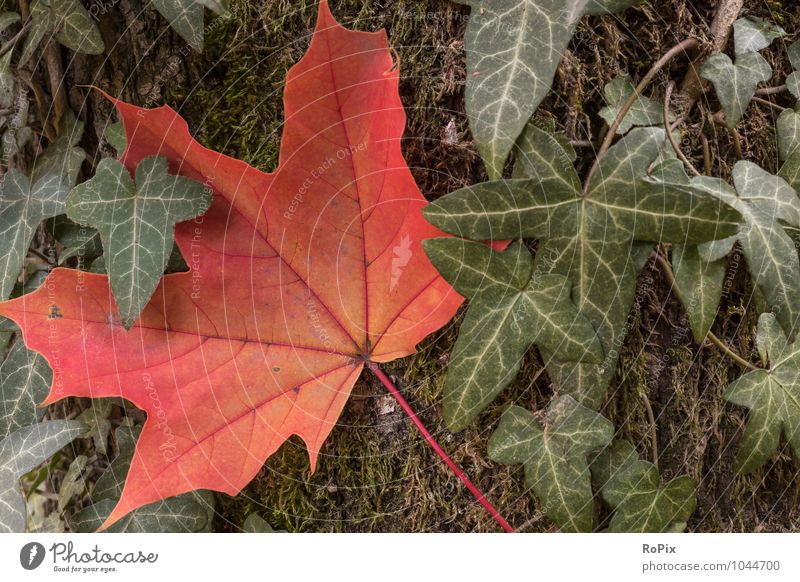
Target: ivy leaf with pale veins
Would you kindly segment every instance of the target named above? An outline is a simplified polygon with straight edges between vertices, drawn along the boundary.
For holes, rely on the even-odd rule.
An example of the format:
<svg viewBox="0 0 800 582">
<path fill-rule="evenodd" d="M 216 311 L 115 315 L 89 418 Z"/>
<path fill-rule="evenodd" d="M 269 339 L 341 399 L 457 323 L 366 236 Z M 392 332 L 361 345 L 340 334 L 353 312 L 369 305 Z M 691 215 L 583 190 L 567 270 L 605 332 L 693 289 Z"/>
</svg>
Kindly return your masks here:
<svg viewBox="0 0 800 582">
<path fill-rule="evenodd" d="M 37 405 L 46 398 L 52 379 L 52 372 L 44 357 L 26 348 L 23 341 L 15 341 L 6 358 L 0 366 L 0 433 L 0 441 L 19 429 L 38 422 L 44 413 L 44 409 L 37 409 Z"/>
<path fill-rule="evenodd" d="M 620 134 L 625 134 L 634 126 L 658 126 L 663 124 L 663 113 L 661 105 L 646 97 L 640 95 L 623 119 L 617 131 Z M 629 76 L 618 76 L 605 86 L 604 93 L 607 104 L 599 113 L 609 126 L 612 125 L 620 111 L 622 106 L 636 89 Z"/>
<path fill-rule="evenodd" d="M 106 453 L 108 437 L 111 430 L 111 422 L 109 419 L 112 409 L 113 403 L 112 399 L 104 399 L 93 399 L 91 406 L 80 414 L 77 419 L 85 424 L 88 428 L 85 438 L 92 438 L 97 451 L 103 454 Z"/>
<path fill-rule="evenodd" d="M 744 17 L 736 20 L 733 25 L 734 31 L 734 42 L 735 54 L 738 56 L 750 52 L 756 52 L 765 49 L 775 40 L 785 35 L 785 31 L 779 26 L 767 20 L 756 17 Z"/>
<path fill-rule="evenodd" d="M 223 15 L 228 13 L 227 0 L 153 0 L 153 4 L 174 30 L 195 50 L 201 51 L 204 43 L 204 8 L 208 8 L 218 14 Z"/>
<path fill-rule="evenodd" d="M 790 94 L 796 99 L 800 100 L 800 71 L 794 71 L 787 76 L 785 83 Z"/>
<path fill-rule="evenodd" d="M 727 257 L 735 241 L 730 239 L 699 245 L 687 245 L 677 244 L 673 246 L 672 259 L 676 283 L 681 292 L 681 296 L 695 340 L 700 344 L 705 339 L 716 317 L 723 290 L 724 279 L 727 269 Z M 670 182 L 691 184 L 691 180 L 686 173 L 683 163 L 670 150 L 658 169 L 660 175 L 669 176 Z M 708 186 L 716 184 L 721 188 L 725 186 L 722 182 L 709 179 Z M 700 246 L 706 249 L 711 245 L 715 245 L 715 250 L 701 253 Z"/>
<path fill-rule="evenodd" d="M 110 533 L 190 533 L 210 531 L 211 520 L 209 508 L 214 496 L 207 492 L 185 494 L 141 507 L 104 530 Z M 69 521 L 70 529 L 77 533 L 92 533 L 97 531 L 113 510 L 116 500 L 107 499 L 98 502 L 76 513 Z"/>
<path fill-rule="evenodd" d="M 0 441 L 0 532 L 20 533 L 25 531 L 26 523 L 25 502 L 20 490 L 19 479 L 24 475 L 48 459 L 55 453 L 84 432 L 85 427 L 78 421 L 53 420 L 22 428 L 9 435 Z"/>
<path fill-rule="evenodd" d="M 31 25 L 19 64 L 25 64 L 36 52 L 43 38 L 47 35 L 54 35 L 57 41 L 73 51 L 90 54 L 101 54 L 105 50 L 102 38 L 95 22 L 80 0 L 33 0 L 30 10 Z"/>
<path fill-rule="evenodd" d="M 210 206 L 211 192 L 201 184 L 187 178 L 168 174 L 167 158 L 154 156 L 142 160 L 136 169 L 135 183 L 122 163 L 108 157 L 101 161 L 93 178 L 79 185 L 70 192 L 66 209 L 68 218 L 80 224 L 97 228 L 102 241 L 112 290 L 125 327 L 130 328 L 150 298 L 163 273 L 173 247 L 175 224 L 199 215 Z"/>
<path fill-rule="evenodd" d="M 702 257 L 697 245 L 676 245 L 673 249 L 672 258 L 676 282 L 682 294 L 690 325 L 695 340 L 700 343 L 706 338 L 716 317 L 723 290 L 724 277 L 727 271 L 727 258 L 712 260 Z"/>
<path fill-rule="evenodd" d="M 779 160 L 785 163 L 791 160 L 800 147 L 800 112 L 792 109 L 785 109 L 778 117 L 776 124 L 778 148 Z M 780 173 L 791 185 L 793 181 L 787 176 L 783 175 L 783 168 Z"/>
<path fill-rule="evenodd" d="M 573 167 L 563 162 L 570 156 L 556 141 L 531 140 L 532 151 L 520 152 L 521 159 L 530 163 L 530 178 L 495 181 L 459 190 L 432 203 L 424 211 L 426 218 L 443 230 L 473 240 L 531 238 L 543 239 L 535 257 L 534 271 L 541 274 L 557 274 L 568 278 L 573 286 L 572 296 L 582 314 L 592 323 L 603 346 L 605 358 L 600 365 L 564 360 L 543 347 L 542 352 L 551 379 L 559 388 L 590 408 L 598 409 L 615 368 L 627 317 L 633 302 L 637 277 L 652 249 L 652 242 L 696 243 L 727 237 L 737 232 L 741 219 L 739 212 L 693 184 L 671 182 L 668 175 L 647 175 L 647 169 L 662 151 L 665 139 L 662 128 L 635 128 L 611 148 L 594 174 L 585 197 L 581 195 L 580 182 Z"/>
<path fill-rule="evenodd" d="M 32 184 L 20 170 L 12 169 L 4 177 L 0 185 L 0 295 L 4 300 L 10 296 L 21 270 L 36 228 L 45 219 L 63 213 L 68 192 L 59 174 L 47 174 Z"/>
<path fill-rule="evenodd" d="M 272 526 L 257 513 L 253 513 L 248 515 L 243 525 L 243 532 L 248 533 L 276 533 Z"/>
<path fill-rule="evenodd" d="M 787 48 L 787 54 L 790 64 L 795 71 L 800 71 L 800 40 L 798 40 L 793 43 Z"/>
<path fill-rule="evenodd" d="M 490 439 L 488 447 L 489 457 L 494 461 L 506 464 L 524 463 L 527 486 L 532 489 L 544 508 L 545 513 L 565 532 L 587 532 L 593 530 L 593 497 L 590 472 L 587 454 L 608 445 L 613 438 L 614 428 L 611 422 L 567 396 L 559 396 L 553 400 L 541 420 L 521 407 L 512 406 L 503 415 L 499 426 Z"/>
<path fill-rule="evenodd" d="M 472 8 L 465 40 L 467 55 L 466 105 L 471 130 L 490 177 L 494 179 L 500 178 L 510 152 L 532 115 L 548 92 L 565 49 L 581 16 L 588 11 L 593 14 L 625 8 L 634 2 L 623 0 L 454 0 Z"/>
<path fill-rule="evenodd" d="M 84 123 L 76 119 L 73 112 L 69 111 L 62 116 L 58 136 L 35 161 L 31 176 L 31 181 L 35 182 L 40 178 L 50 174 L 61 175 L 63 184 L 70 188 L 75 186 L 81 166 L 86 157 L 86 152 L 77 145 L 83 135 L 84 129 Z"/>
<path fill-rule="evenodd" d="M 785 82 L 787 88 L 794 98 L 800 100 L 800 41 L 796 41 L 788 47 L 787 52 L 790 63 L 794 71 L 788 75 Z"/>
<path fill-rule="evenodd" d="M 79 225 L 70 220 L 63 214 L 46 221 L 46 232 L 64 247 L 58 257 L 59 265 L 64 265 L 70 258 L 78 258 L 78 268 L 83 269 L 93 260 L 102 255 L 102 246 L 99 234 L 95 229 Z"/>
<path fill-rule="evenodd" d="M 429 258 L 445 279 L 460 293 L 471 301 L 451 356 L 444 388 L 444 419 L 452 431 L 461 430 L 474 420 L 517 375 L 526 350 L 533 344 L 544 346 L 565 358 L 599 362 L 604 354 L 590 322 L 579 314 L 570 297 L 570 285 L 565 277 L 558 275 L 533 276 L 533 258 L 524 245 L 516 243 L 500 254 L 482 244 L 453 238 L 426 239 L 424 247 Z"/>
<path fill-rule="evenodd" d="M 744 112 L 755 94 L 758 84 L 769 80 L 772 75 L 772 68 L 766 60 L 758 52 L 748 52 L 736 57 L 735 65 L 728 56 L 722 53 L 714 54 L 701 66 L 700 73 L 702 77 L 712 82 L 725 115 L 726 126 L 733 128 L 743 116 Z"/>
<path fill-rule="evenodd" d="M 86 486 L 84 475 L 89 458 L 84 455 L 78 455 L 71 463 L 66 473 L 61 481 L 58 492 L 58 502 L 59 510 L 63 513 L 65 509 L 73 498 L 82 496 Z"/>
<path fill-rule="evenodd" d="M 792 186 L 796 191 L 800 189 L 800 112 L 790 109 L 785 109 L 779 116 L 776 123 L 777 136 L 779 160 L 783 162 L 778 174 Z"/>
<path fill-rule="evenodd" d="M 4 56 L 0 57 L 0 105 L 3 109 L 12 110 L 14 100 L 16 83 L 14 75 L 11 68 L 11 59 L 13 52 L 9 51 Z M 0 126 L 4 125 L 7 119 L 6 115 L 0 118 Z"/>
<path fill-rule="evenodd" d="M 116 122 L 108 125 L 105 129 L 103 136 L 108 143 L 116 150 L 118 156 L 119 158 L 125 149 L 127 142 L 124 129 L 122 122 Z"/>
<path fill-rule="evenodd" d="M 617 441 L 593 460 L 591 466 L 592 474 L 600 489 L 603 499 L 615 510 L 609 526 L 609 532 L 672 532 L 679 523 L 683 528 L 696 508 L 695 483 L 687 476 L 678 476 L 662 486 L 658 470 L 652 463 L 639 459 L 635 449 L 629 441 Z"/>
<path fill-rule="evenodd" d="M 140 507 L 113 524 L 105 530 L 111 533 L 181 533 L 202 531 L 209 529 L 213 516 L 214 496 L 205 490 L 184 494 Z M 121 426 L 115 432 L 119 450 L 117 456 L 97 481 L 92 492 L 93 504 L 78 512 L 69 519 L 69 524 L 72 531 L 80 533 L 94 532 L 101 526 L 113 509 L 120 496 L 134 454 L 136 442 L 141 432 L 139 427 L 133 428 Z"/>
<path fill-rule="evenodd" d="M 0 14 L 0 32 L 3 32 L 7 27 L 20 21 L 21 17 L 19 13 L 12 11 L 6 11 L 1 13 Z"/>
<path fill-rule="evenodd" d="M 800 315 L 800 259 L 792 239 L 786 231 L 787 227 L 800 228 L 800 201 L 794 189 L 784 180 L 767 172 L 751 162 L 741 161 L 734 166 L 732 174 L 736 191 L 723 182 L 708 178 L 698 178 L 693 182 L 706 186 L 709 192 L 739 210 L 745 220 L 736 236 L 722 246 L 729 250 L 733 240 L 738 240 L 742 247 L 753 282 L 762 294 L 769 309 L 775 312 L 779 322 L 786 332 L 793 335 Z M 707 259 L 713 259 L 714 246 L 708 247 L 704 245 L 700 249 Z"/>
<path fill-rule="evenodd" d="M 762 466 L 779 448 L 780 436 L 784 435 L 792 450 L 796 460 L 800 458 L 800 345 L 796 342 L 790 343 L 773 314 L 765 313 L 760 316 L 758 326 L 758 345 L 763 358 L 769 362 L 769 368 L 756 370 L 743 375 L 728 386 L 723 397 L 729 402 L 750 409 L 745 429 L 736 454 L 736 467 L 740 473 L 750 473 Z"/>
</svg>

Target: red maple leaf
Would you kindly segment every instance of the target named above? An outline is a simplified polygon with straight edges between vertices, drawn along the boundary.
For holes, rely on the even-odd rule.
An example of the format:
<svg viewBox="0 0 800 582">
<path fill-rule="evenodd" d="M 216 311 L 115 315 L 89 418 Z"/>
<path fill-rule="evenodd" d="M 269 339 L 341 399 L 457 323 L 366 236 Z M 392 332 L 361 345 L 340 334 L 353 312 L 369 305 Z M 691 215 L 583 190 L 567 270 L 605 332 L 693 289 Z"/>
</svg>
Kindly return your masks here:
<svg viewBox="0 0 800 582">
<path fill-rule="evenodd" d="M 168 106 L 147 110 L 113 100 L 124 122 L 128 143 L 122 160 L 131 173 L 144 156 L 166 156 L 172 171 L 205 183 L 214 190 L 214 204 L 204 216 L 176 227 L 176 240 L 191 272 L 165 276 L 137 323 L 128 332 L 119 324 L 107 276 L 56 268 L 37 291 L 0 305 L 0 312 L 20 325 L 26 345 L 45 356 L 55 373 L 47 404 L 65 397 L 123 397 L 148 413 L 121 498 L 105 526 L 141 505 L 192 490 L 209 489 L 236 495 L 289 436 L 298 434 L 307 444 L 312 472 L 321 446 L 333 428 L 365 364 L 387 362 L 414 353 L 416 344 L 450 320 L 463 300 L 432 267 L 420 245 L 425 238 L 443 235 L 421 217 L 425 203 L 400 152 L 406 117 L 398 93 L 399 73 L 393 62 L 385 33 L 362 33 L 341 28 L 323 0 L 311 46 L 302 60 L 289 71 L 285 91 L 285 121 L 278 169 L 266 174 L 240 161 L 206 149 L 190 136 L 186 122 Z"/>
</svg>

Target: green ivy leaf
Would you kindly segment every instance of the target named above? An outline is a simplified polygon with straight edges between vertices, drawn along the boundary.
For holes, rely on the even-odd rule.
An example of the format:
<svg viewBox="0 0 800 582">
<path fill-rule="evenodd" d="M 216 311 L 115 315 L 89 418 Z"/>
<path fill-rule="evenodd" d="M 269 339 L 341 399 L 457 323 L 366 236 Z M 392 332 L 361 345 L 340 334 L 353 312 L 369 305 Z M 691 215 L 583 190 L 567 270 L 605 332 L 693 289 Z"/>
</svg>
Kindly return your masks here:
<svg viewBox="0 0 800 582">
<path fill-rule="evenodd" d="M 752 371 L 737 379 L 727 387 L 723 396 L 727 401 L 750 409 L 745 430 L 740 441 L 736 456 L 737 472 L 750 473 L 762 466 L 778 449 L 781 433 L 785 436 L 794 453 L 796 459 L 800 458 L 800 346 L 797 342 L 789 343 L 774 314 L 765 313 L 760 316 L 758 324 L 758 344 L 762 359 L 769 362 L 769 369 Z"/>
<path fill-rule="evenodd" d="M 787 54 L 790 64 L 795 71 L 800 70 L 800 40 L 798 40 L 793 43 L 787 48 Z"/>
<path fill-rule="evenodd" d="M 796 41 L 787 48 L 787 53 L 790 64 L 794 71 L 787 76 L 785 83 L 789 91 L 796 99 L 800 100 L 800 41 Z"/>
<path fill-rule="evenodd" d="M 6 358 L 0 366 L 0 440 L 25 427 L 37 423 L 43 414 L 44 409 L 37 409 L 37 405 L 46 398 L 52 381 L 52 372 L 44 357 L 27 349 L 22 341 L 16 341 L 12 346 Z"/>
<path fill-rule="evenodd" d="M 108 437 L 111 430 L 111 423 L 109 419 L 112 410 L 113 402 L 111 399 L 93 399 L 91 406 L 80 414 L 77 419 L 85 424 L 89 429 L 86 434 L 87 439 L 92 437 L 96 450 L 103 454 L 106 453 Z"/>
<path fill-rule="evenodd" d="M 77 145 L 82 137 L 84 130 L 84 123 L 76 119 L 70 110 L 62 116 L 58 136 L 35 161 L 30 180 L 34 182 L 43 177 L 50 174 L 62 176 L 62 183 L 69 188 L 75 186 L 81 166 L 86 157 L 86 152 Z"/>
<path fill-rule="evenodd" d="M 586 14 L 596 15 L 621 12 L 631 7 L 642 3 L 643 0 L 590 0 L 585 9 Z"/>
<path fill-rule="evenodd" d="M 665 135 L 662 128 L 635 128 L 611 148 L 591 180 L 587 196 L 582 198 L 577 175 L 571 165 L 563 163 L 569 155 L 554 142 L 531 140 L 535 151 L 521 152 L 523 163 L 529 160 L 536 178 L 495 181 L 459 190 L 427 206 L 423 214 L 436 226 L 447 232 L 474 240 L 529 238 L 542 239 L 534 264 L 534 273 L 563 275 L 572 282 L 573 298 L 582 314 L 592 323 L 603 345 L 606 358 L 599 366 L 560 360 L 546 349 L 541 350 L 551 378 L 559 388 L 590 408 L 598 408 L 614 371 L 627 317 L 633 302 L 637 277 L 653 245 L 638 241 L 696 243 L 729 236 L 737 232 L 741 219 L 737 211 L 693 184 L 671 183 L 668 175 L 647 175 L 647 169 L 662 151 Z"/>
<path fill-rule="evenodd" d="M 737 212 L 690 184 L 668 182 L 657 176 L 647 176 L 647 168 L 659 154 L 665 137 L 661 128 L 637 128 L 610 149 L 593 176 L 587 197 L 582 197 L 577 185 L 579 181 L 573 168 L 554 160 L 550 166 L 540 165 L 532 179 L 499 180 L 467 187 L 443 197 L 425 208 L 425 217 L 439 228 L 456 235 L 477 240 L 495 240 L 521 238 L 549 238 L 566 235 L 573 237 L 584 235 L 596 242 L 626 242 L 631 240 L 672 241 L 687 243 L 718 239 L 736 232 L 740 217 Z M 537 154 L 525 152 L 523 159 L 534 160 Z"/>
<path fill-rule="evenodd" d="M 0 107 L 4 109 L 12 109 L 15 96 L 15 79 L 11 67 L 11 58 L 14 51 L 10 51 L 0 58 Z"/>
<path fill-rule="evenodd" d="M 144 506 L 127 515 L 104 531 L 111 533 L 191 533 L 205 531 L 210 527 L 209 511 L 206 505 L 212 497 L 209 493 L 196 495 L 204 501 L 198 501 L 191 493 Z M 116 500 L 102 500 L 78 512 L 69 519 L 70 530 L 77 533 L 95 533 L 111 513 L 117 502 Z"/>
<path fill-rule="evenodd" d="M 517 375 L 525 352 L 533 344 L 544 346 L 566 358 L 598 362 L 603 358 L 602 349 L 591 324 L 579 314 L 570 297 L 570 287 L 566 278 L 559 275 L 533 276 L 533 260 L 530 253 L 522 244 L 516 243 L 504 252 L 498 253 L 481 244 L 453 238 L 440 238 L 423 241 L 426 253 L 445 279 L 471 301 L 452 354 L 444 387 L 444 418 L 450 430 L 457 431 L 469 425 Z"/>
<path fill-rule="evenodd" d="M 95 229 L 77 224 L 68 219 L 65 215 L 59 215 L 47 221 L 46 229 L 49 234 L 64 247 L 58 258 L 59 265 L 64 265 L 69 259 L 78 257 L 79 262 L 78 267 L 85 270 L 88 263 L 102 255 L 102 246 L 99 233 Z"/>
<path fill-rule="evenodd" d="M 90 54 L 101 54 L 105 49 L 101 35 L 93 19 L 80 0 L 34 0 L 30 8 L 31 25 L 19 64 L 25 64 L 36 51 L 45 35 L 54 35 L 57 41 L 73 51 Z"/>
<path fill-rule="evenodd" d="M 170 498 L 141 507 L 128 514 L 104 531 L 111 533 L 182 533 L 205 531 L 209 529 L 214 515 L 214 496 L 208 491 L 197 491 Z M 92 495 L 94 504 L 78 512 L 68 520 L 72 531 L 79 533 L 87 533 L 96 531 L 111 513 L 121 495 L 124 482 L 134 455 L 136 441 L 141 431 L 140 428 L 119 427 L 115 432 L 120 452 L 96 483 Z"/>
<path fill-rule="evenodd" d="M 71 463 L 60 485 L 58 493 L 58 505 L 59 509 L 62 513 L 72 499 L 77 496 L 81 497 L 86 487 L 84 476 L 88 461 L 88 457 L 84 455 L 78 455 Z"/>
<path fill-rule="evenodd" d="M 13 169 L 8 172 L 0 184 L 0 254 L 0 295 L 4 300 L 10 296 L 21 270 L 36 228 L 42 220 L 58 215 L 64 211 L 67 189 L 62 182 L 62 176 L 57 174 L 49 174 L 40 178 L 32 185 L 27 177 L 19 170 Z"/>
<path fill-rule="evenodd" d="M 720 53 L 713 55 L 701 66 L 700 73 L 702 77 L 712 82 L 721 105 L 725 113 L 725 120 L 728 127 L 733 128 L 739 122 L 755 93 L 758 84 L 769 80 L 772 75 L 772 68 L 769 64 L 758 52 L 748 52 L 737 56 L 735 65 L 727 55 Z"/>
<path fill-rule="evenodd" d="M 800 189 L 800 112 L 786 108 L 779 116 L 776 124 L 779 159 L 784 163 L 777 174 L 783 178 L 796 190 Z"/>
<path fill-rule="evenodd" d="M 541 420 L 521 407 L 512 406 L 504 413 L 499 426 L 490 439 L 488 447 L 489 457 L 494 461 L 506 464 L 524 463 L 527 486 L 532 489 L 544 508 L 545 512 L 564 532 L 587 532 L 593 530 L 593 496 L 587 454 L 609 444 L 613 437 L 614 428 L 610 422 L 595 412 L 582 406 L 569 396 L 560 396 L 553 400 Z"/>
<path fill-rule="evenodd" d="M 533 113 L 549 91 L 557 68 L 578 21 L 587 10 L 594 14 L 628 6 L 633 2 L 622 0 L 521 0 L 454 0 L 473 8 L 466 33 L 467 69 L 466 104 L 471 130 L 490 177 L 494 179 L 500 178 L 508 156 Z"/>
<path fill-rule="evenodd" d="M 0 14 L 0 32 L 2 32 L 11 25 L 21 21 L 21 16 L 17 12 L 11 11 L 6 11 L 1 13 Z"/>
<path fill-rule="evenodd" d="M 117 447 L 117 455 L 97 481 L 92 492 L 92 499 L 95 503 L 107 500 L 115 501 L 121 496 L 127 474 L 135 452 L 135 445 L 141 433 L 141 427 L 120 426 L 114 431 Z"/>
<path fill-rule="evenodd" d="M 695 340 L 700 344 L 706 338 L 716 317 L 723 290 L 724 277 L 727 271 L 727 258 L 722 258 L 711 261 L 701 256 L 697 245 L 676 245 L 673 250 L 673 263 L 676 282 L 683 295 L 684 305 Z"/>
<path fill-rule="evenodd" d="M 707 256 L 701 253 L 698 245 L 674 245 L 672 255 L 676 283 L 681 292 L 684 307 L 687 311 L 690 327 L 697 342 L 701 343 L 708 334 L 715 319 L 722 294 L 724 278 L 727 270 L 727 257 L 734 242 L 729 239 L 705 244 L 703 248 L 716 244 L 719 248 L 719 256 Z M 683 163 L 669 150 L 666 158 L 656 170 L 664 176 L 669 176 L 669 182 L 691 185 L 691 180 L 685 171 Z M 709 180 L 709 185 L 715 183 Z"/>
<path fill-rule="evenodd" d="M 153 0 L 153 4 L 170 25 L 191 47 L 198 51 L 202 51 L 204 40 L 204 8 L 208 8 L 220 15 L 226 15 L 228 11 L 228 0 Z"/>
<path fill-rule="evenodd" d="M 662 106 L 646 97 L 640 95 L 624 118 L 617 131 L 620 134 L 625 134 L 634 126 L 656 126 L 663 125 L 663 113 Z M 605 86 L 604 93 L 607 105 L 599 113 L 609 126 L 613 124 L 622 106 L 634 92 L 635 88 L 629 76 L 618 76 Z"/>
<path fill-rule="evenodd" d="M 104 132 L 104 137 L 109 144 L 116 150 L 118 156 L 122 154 L 126 146 L 127 140 L 122 122 L 115 122 L 107 126 Z"/>
<path fill-rule="evenodd" d="M 615 510 L 608 529 L 613 532 L 665 532 L 682 530 L 696 508 L 695 485 L 692 479 L 687 476 L 680 476 L 663 485 L 661 484 L 658 470 L 652 463 L 639 459 L 633 445 L 626 441 L 617 441 L 593 460 L 591 466 L 592 474 L 600 488 L 603 499 Z"/>
<path fill-rule="evenodd" d="M 779 26 L 767 20 L 756 17 L 747 17 L 737 19 L 734 23 L 734 42 L 735 54 L 738 56 L 750 52 L 756 52 L 765 49 L 776 39 L 785 35 L 785 31 Z"/>
<path fill-rule="evenodd" d="M 573 168 L 578 156 L 565 134 L 556 132 L 554 120 L 547 121 L 532 119 L 515 145 L 516 161 L 513 178 L 518 179 L 531 178 L 542 193 L 557 191 L 572 193 L 581 188 L 580 180 Z"/>
<path fill-rule="evenodd" d="M 167 161 L 162 157 L 149 157 L 141 161 L 136 170 L 136 183 L 132 180 L 126 168 L 117 160 L 106 158 L 101 161 L 93 178 L 77 186 L 69 194 L 66 211 L 69 218 L 77 223 L 96 228 L 102 240 L 112 289 L 124 326 L 128 329 L 135 321 L 150 298 L 163 274 L 173 246 L 175 224 L 199 215 L 209 207 L 212 194 L 201 184 L 187 178 L 168 174 Z"/>
<path fill-rule="evenodd" d="M 738 240 L 742 247 L 753 282 L 762 294 L 769 309 L 774 310 L 781 325 L 787 333 L 793 334 L 800 315 L 800 261 L 793 241 L 785 229 L 789 226 L 800 229 L 800 201 L 794 189 L 784 180 L 767 172 L 751 162 L 741 161 L 734 166 L 732 173 L 736 192 L 720 181 L 707 178 L 697 178 L 694 182 L 700 185 L 706 185 L 709 192 L 737 209 L 745 219 L 737 235 L 726 241 L 720 241 L 714 246 L 701 246 L 700 250 L 706 260 L 713 260 L 719 256 L 715 249 L 730 250 L 732 243 Z"/>
<path fill-rule="evenodd" d="M 56 39 L 65 46 L 75 51 L 90 54 L 102 54 L 105 48 L 98 28 L 92 17 L 79 0 L 51 0 L 56 21 Z M 38 0 L 43 4 L 45 0 Z"/>
<path fill-rule="evenodd" d="M 787 76 L 785 83 L 790 94 L 796 99 L 800 100 L 800 72 L 795 71 Z"/>
<path fill-rule="evenodd" d="M 243 526 L 243 532 L 248 533 L 280 533 L 275 531 L 269 523 L 256 513 L 251 513 L 246 519 Z M 285 529 L 280 531 L 285 533 Z"/>
<path fill-rule="evenodd" d="M 790 109 L 785 109 L 778 117 L 776 124 L 779 159 L 784 162 L 791 159 L 800 146 L 800 112 Z M 791 184 L 792 182 L 786 176 L 782 176 Z"/>
<path fill-rule="evenodd" d="M 77 421 L 53 420 L 22 428 L 4 438 L 0 443 L 0 532 L 20 533 L 25 531 L 26 523 L 25 503 L 19 487 L 19 479 L 24 475 L 42 463 L 85 431 L 85 427 Z"/>
</svg>

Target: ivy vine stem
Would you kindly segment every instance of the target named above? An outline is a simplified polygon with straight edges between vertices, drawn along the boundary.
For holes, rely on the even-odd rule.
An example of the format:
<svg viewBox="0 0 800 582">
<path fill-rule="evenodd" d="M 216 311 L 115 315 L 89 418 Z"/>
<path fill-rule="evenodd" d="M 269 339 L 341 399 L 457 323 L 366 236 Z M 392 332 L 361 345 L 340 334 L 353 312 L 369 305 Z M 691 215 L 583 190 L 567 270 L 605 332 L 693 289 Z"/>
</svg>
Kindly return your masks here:
<svg viewBox="0 0 800 582">
<path fill-rule="evenodd" d="M 32 21 L 28 20 L 16 34 L 4 44 L 0 50 L 0 56 L 4 55 L 15 46 L 20 39 L 26 34 L 32 25 Z"/>
<path fill-rule="evenodd" d="M 476 499 L 489 513 L 496 522 L 508 533 L 515 533 L 514 529 L 488 500 L 485 496 L 472 482 L 469 478 L 447 454 L 438 443 L 431 433 L 427 429 L 389 377 L 375 364 L 370 363 L 368 366 L 370 370 L 382 383 L 409 417 L 423 436 L 425 440 L 444 462 L 455 474 L 473 495 Z"/>
<path fill-rule="evenodd" d="M 761 369 L 756 366 L 739 355 L 717 336 L 713 332 L 709 331 L 705 337 L 710 341 L 726 355 L 738 364 L 751 371 Z M 655 252 L 655 259 L 662 268 L 673 292 L 681 303 L 685 305 L 685 301 L 677 283 L 671 264 L 659 252 Z"/>
<path fill-rule="evenodd" d="M 752 101 L 766 105 L 774 109 L 781 111 L 785 110 L 786 108 L 769 100 L 758 97 L 753 97 Z"/>
<path fill-rule="evenodd" d="M 688 38 L 674 46 L 663 55 L 651 68 L 634 89 L 631 94 L 621 107 L 614 121 L 609 128 L 596 157 L 594 162 L 587 175 L 582 194 L 585 198 L 588 193 L 591 180 L 599 165 L 611 146 L 617 131 L 628 112 L 663 67 L 679 54 L 684 54 L 699 45 L 699 41 L 694 38 Z"/>
<path fill-rule="evenodd" d="M 758 88 L 756 91 L 756 95 L 773 95 L 782 93 L 788 91 L 788 86 L 784 84 L 779 86 Z"/>
<path fill-rule="evenodd" d="M 670 128 L 666 133 L 669 141 L 676 154 L 686 166 L 694 176 L 700 176 L 701 174 L 684 153 L 675 139 L 669 123 L 669 117 L 671 97 L 675 87 L 675 83 L 671 81 L 666 89 L 663 107 L 663 118 L 665 128 Z"/>
<path fill-rule="evenodd" d="M 740 136 L 736 128 L 728 128 L 729 135 L 732 141 L 737 158 L 738 162 L 744 160 L 744 155 L 742 147 L 741 140 Z"/>
<path fill-rule="evenodd" d="M 704 173 L 709 176 L 712 172 L 712 162 L 710 145 L 708 139 L 703 132 L 700 136 L 703 148 L 703 153 Z"/>
</svg>

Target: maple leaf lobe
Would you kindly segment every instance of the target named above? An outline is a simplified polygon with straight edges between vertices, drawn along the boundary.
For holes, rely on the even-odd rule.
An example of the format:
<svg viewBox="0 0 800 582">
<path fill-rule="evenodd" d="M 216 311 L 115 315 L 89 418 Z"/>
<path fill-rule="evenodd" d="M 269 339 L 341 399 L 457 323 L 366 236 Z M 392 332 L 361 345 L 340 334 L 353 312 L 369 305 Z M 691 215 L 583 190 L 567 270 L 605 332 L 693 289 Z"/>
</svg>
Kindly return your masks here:
<svg viewBox="0 0 800 582">
<path fill-rule="evenodd" d="M 27 346 L 43 354 L 56 372 L 47 404 L 66 396 L 125 397 L 148 414 L 121 498 L 104 528 L 142 505 L 191 490 L 210 489 L 236 495 L 289 436 L 298 435 L 307 443 L 312 471 L 321 446 L 335 424 L 366 361 L 385 362 L 414 353 L 417 343 L 450 320 L 463 299 L 435 271 L 422 249 L 422 240 L 443 234 L 422 218 L 424 202 L 399 149 L 406 119 L 398 93 L 399 72 L 393 63 L 385 33 L 362 33 L 341 28 L 323 0 L 310 50 L 288 73 L 284 99 L 286 120 L 277 170 L 269 174 L 201 146 L 190 135 L 185 121 L 167 106 L 146 110 L 113 99 L 125 126 L 127 144 L 121 159 L 130 172 L 147 156 L 167 157 L 170 171 L 204 183 L 214 191 L 214 201 L 203 217 L 177 225 L 174 237 L 191 271 L 165 276 L 129 333 L 113 323 L 114 303 L 107 277 L 57 268 L 38 291 L 0 305 L 0 312 L 20 324 Z M 46 317 L 56 301 L 62 317 L 54 321 Z"/>
</svg>

